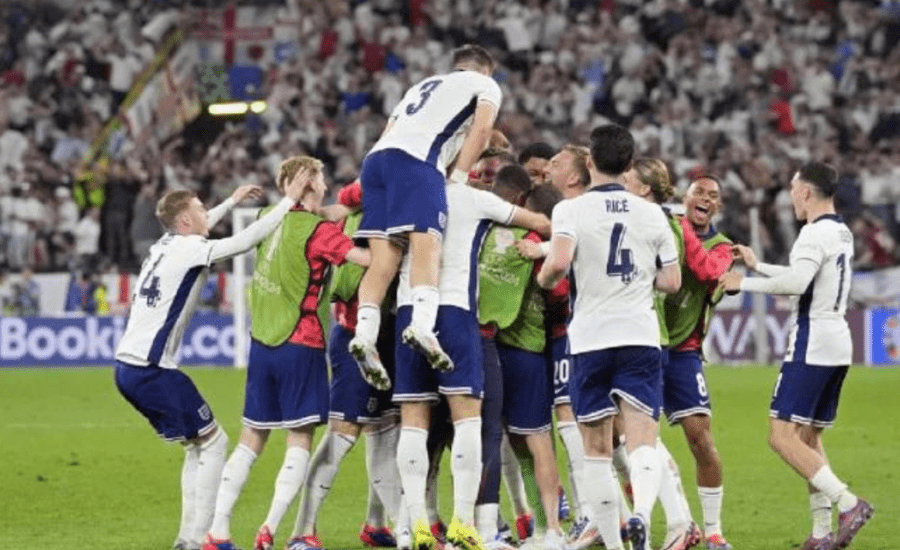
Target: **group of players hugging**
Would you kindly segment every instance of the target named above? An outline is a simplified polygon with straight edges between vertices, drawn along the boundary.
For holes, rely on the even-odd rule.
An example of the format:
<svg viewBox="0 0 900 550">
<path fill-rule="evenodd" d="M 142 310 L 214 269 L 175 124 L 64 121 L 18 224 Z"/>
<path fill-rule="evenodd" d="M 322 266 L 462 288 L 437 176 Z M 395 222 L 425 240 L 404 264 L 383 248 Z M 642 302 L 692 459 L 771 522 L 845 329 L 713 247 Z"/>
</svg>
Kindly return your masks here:
<svg viewBox="0 0 900 550">
<path fill-rule="evenodd" d="M 595 127 L 588 146 L 529 146 L 515 159 L 493 128 L 501 102 L 501 89 L 491 77 L 495 64 L 488 51 L 470 44 L 453 52 L 453 72 L 430 77 L 410 88 L 394 110 L 382 135 L 364 160 L 358 181 L 340 190 L 336 204 L 324 206 L 323 163 L 305 155 L 283 161 L 276 182 L 285 199 L 262 210 L 256 222 L 227 239 L 208 240 L 209 229 L 235 204 L 262 191 L 254 186 L 240 187 L 221 205 L 209 211 L 191 191 L 172 191 L 159 200 L 157 215 L 167 232 L 151 249 L 141 271 L 127 327 L 116 352 L 115 381 L 121 393 L 164 438 L 184 444 L 181 524 L 174 549 L 233 550 L 229 519 L 251 468 L 275 428 L 287 430 L 287 447 L 269 511 L 253 543 L 256 550 L 272 549 L 278 526 L 298 492 L 302 499 L 287 550 L 321 550 L 315 519 L 344 457 L 364 432 L 369 494 L 362 543 L 418 550 L 507 550 L 514 541 L 499 511 L 501 477 L 506 483 L 516 516 L 513 523 L 520 547 L 577 550 L 602 543 L 608 550 L 649 548 L 651 510 L 659 498 L 666 516 L 665 550 L 730 549 L 721 529 L 722 469 L 710 427 L 711 408 L 701 349 L 709 313 L 726 290 L 795 295 L 795 320 L 770 409 L 770 444 L 809 484 L 813 530 L 803 550 L 843 549 L 873 513 L 872 506 L 849 491 L 826 462 L 820 433 L 834 421 L 840 391 L 852 354 L 845 315 L 853 249 L 853 237 L 834 210 L 835 170 L 817 161 L 801 166 L 790 185 L 797 219 L 806 221 L 785 267 L 761 263 L 749 247 L 733 244 L 711 223 L 720 206 L 720 183 L 710 174 L 693 179 L 683 199 L 684 215 L 675 216 L 662 206 L 673 198 L 673 186 L 664 161 L 634 157 L 634 141 L 626 128 L 612 124 Z M 256 248 L 250 296 L 252 333 L 240 440 L 229 456 L 226 436 L 191 380 L 176 366 L 177 350 L 210 264 Z M 703 529 L 693 522 L 676 464 L 658 436 L 660 411 L 682 429 L 695 460 Z M 443 450 L 448 450 L 453 483 L 453 515 L 446 525 L 438 515 L 436 480 Z M 553 414 L 565 450 L 573 511 L 559 481 L 553 432 Z M 327 422 L 327 429 L 311 456 L 315 426 Z M 745 278 L 730 267 L 740 261 L 759 276 Z M 571 512 L 573 521 L 567 534 L 559 524 Z M 832 509 L 840 514 L 833 531 Z"/>
</svg>

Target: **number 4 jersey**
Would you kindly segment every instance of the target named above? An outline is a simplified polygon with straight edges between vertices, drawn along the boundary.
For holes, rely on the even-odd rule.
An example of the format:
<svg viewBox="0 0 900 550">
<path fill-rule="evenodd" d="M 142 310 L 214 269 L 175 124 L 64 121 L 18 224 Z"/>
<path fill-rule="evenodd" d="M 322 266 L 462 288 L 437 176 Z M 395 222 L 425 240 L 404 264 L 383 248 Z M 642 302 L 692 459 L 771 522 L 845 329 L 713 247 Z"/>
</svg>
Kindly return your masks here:
<svg viewBox="0 0 900 550">
<path fill-rule="evenodd" d="M 462 70 L 427 78 L 409 89 L 392 113 L 393 126 L 374 146 L 370 152 L 386 149 L 399 149 L 418 159 L 433 165 L 443 174 L 462 146 L 462 142 L 471 123 L 478 101 L 486 101 L 499 108 L 502 97 L 501 87 L 490 77 L 473 71 Z"/>
<path fill-rule="evenodd" d="M 143 366 L 154 364 L 164 368 L 176 368 L 175 355 L 187 324 L 194 310 L 210 264 L 212 248 L 211 241 L 196 235 L 187 236 L 167 234 L 152 246 L 140 273 L 125 331 L 117 347 L 116 359 L 130 365 Z"/>
<path fill-rule="evenodd" d="M 672 231 L 661 208 L 630 193 L 621 185 L 613 183 L 594 187 L 581 196 L 560 202 L 553 210 L 553 237 L 558 235 L 575 240 L 575 250 L 571 274 L 572 315 L 568 327 L 570 354 L 626 346 L 660 346 L 659 324 L 654 306 L 654 282 L 658 267 L 678 263 L 678 255 Z"/>
</svg>

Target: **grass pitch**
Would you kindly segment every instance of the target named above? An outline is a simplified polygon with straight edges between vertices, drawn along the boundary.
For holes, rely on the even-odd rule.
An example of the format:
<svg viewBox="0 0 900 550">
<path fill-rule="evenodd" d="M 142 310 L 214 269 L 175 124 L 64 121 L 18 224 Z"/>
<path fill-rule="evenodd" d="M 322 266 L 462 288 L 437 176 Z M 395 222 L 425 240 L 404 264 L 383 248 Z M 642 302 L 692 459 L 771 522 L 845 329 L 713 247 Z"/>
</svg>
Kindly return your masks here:
<svg viewBox="0 0 900 550">
<path fill-rule="evenodd" d="M 65 547 L 71 549 L 167 550 L 174 540 L 180 515 L 179 479 L 183 453 L 179 446 L 161 442 L 144 419 L 116 392 L 110 369 L 0 370 L 0 548 L 23 550 Z M 777 373 L 775 368 L 709 368 L 708 379 L 714 403 L 714 432 L 725 469 L 725 496 L 723 519 L 726 536 L 737 550 L 767 550 L 797 548 L 811 531 L 805 483 L 766 447 L 766 436 L 769 395 Z M 876 509 L 875 517 L 850 548 L 873 550 L 900 549 L 900 407 L 897 400 L 900 371 L 854 368 L 847 377 L 836 428 L 827 431 L 825 443 L 835 471 L 856 493 L 868 497 Z M 328 550 L 362 549 L 357 534 L 364 518 L 366 478 L 361 444 L 348 455 L 319 517 L 318 530 Z M 276 433 L 253 469 L 232 517 L 232 532 L 238 546 L 251 547 L 255 531 L 267 512 L 275 476 L 283 458 L 284 438 Z M 190 374 L 226 429 L 233 447 L 239 434 L 244 372 L 227 369 L 188 369 Z M 694 467 L 680 430 L 664 427 L 661 434 L 680 465 L 694 517 L 700 517 L 694 479 Z M 451 500 L 447 465 L 442 470 L 441 508 L 449 521 Z M 291 530 L 296 503 L 284 519 L 275 543 L 280 547 Z M 663 535 L 662 515 L 658 506 L 654 516 L 653 548 L 660 546 Z"/>
</svg>

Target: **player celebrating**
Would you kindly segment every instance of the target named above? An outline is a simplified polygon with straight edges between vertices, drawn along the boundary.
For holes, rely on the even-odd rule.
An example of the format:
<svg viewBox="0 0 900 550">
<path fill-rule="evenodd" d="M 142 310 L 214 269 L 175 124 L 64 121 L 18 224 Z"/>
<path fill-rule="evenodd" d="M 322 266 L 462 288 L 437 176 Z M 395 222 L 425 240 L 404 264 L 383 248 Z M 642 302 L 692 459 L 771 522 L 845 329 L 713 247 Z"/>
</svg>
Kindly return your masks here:
<svg viewBox="0 0 900 550">
<path fill-rule="evenodd" d="M 825 455 L 822 440 L 823 429 L 832 425 L 836 415 L 841 388 L 852 357 L 852 342 L 849 327 L 845 318 L 853 257 L 853 235 L 835 211 L 834 196 L 837 185 L 837 173 L 831 166 L 817 162 L 811 162 L 802 166 L 792 179 L 790 196 L 797 219 L 806 222 L 792 248 L 788 267 L 759 263 L 752 250 L 742 245 L 734 246 L 735 254 L 762 277 L 745 278 L 739 273 L 726 273 L 720 282 L 726 291 L 741 291 L 800 296 L 793 303 L 794 324 L 791 330 L 787 352 L 773 394 L 770 410 L 769 443 L 773 450 L 807 481 L 810 488 L 810 507 L 813 512 L 813 532 L 803 546 L 803 550 L 830 550 L 844 548 L 875 512 L 868 502 L 854 495 L 832 471 Z M 838 533 L 831 533 L 831 508 L 836 505 L 840 513 Z"/>
<path fill-rule="evenodd" d="M 574 411 L 584 434 L 585 464 L 587 499 L 594 516 L 584 528 L 597 531 L 609 550 L 623 549 L 618 520 L 617 491 L 611 466 L 613 415 L 623 414 L 631 462 L 636 514 L 628 521 L 628 535 L 637 550 L 646 550 L 650 512 L 659 492 L 660 468 L 655 446 L 658 432 L 660 359 L 659 324 L 653 312 L 653 287 L 668 293 L 678 291 L 681 281 L 677 252 L 669 226 L 660 208 L 630 194 L 618 181 L 631 164 L 635 141 L 625 128 L 612 124 L 596 128 L 591 134 L 592 184 L 587 194 L 558 203 L 553 213 L 553 234 L 550 253 L 537 278 L 543 288 L 552 288 L 572 268 L 571 284 L 577 289 L 568 333 L 572 364 L 571 376 L 577 389 Z"/>
<path fill-rule="evenodd" d="M 357 330 L 349 347 L 368 382 L 386 390 L 387 377 L 375 348 L 380 322 L 380 306 L 401 262 L 402 249 L 391 239 L 408 233 L 411 259 L 410 285 L 413 314 L 410 323 L 402 332 L 403 341 L 419 350 L 434 368 L 445 371 L 453 369 L 453 363 L 440 346 L 434 332 L 439 302 L 439 272 L 442 237 L 447 216 L 445 169 L 456 159 L 448 181 L 465 184 L 470 169 L 487 145 L 502 97 L 499 86 L 489 75 L 493 72 L 494 60 L 481 46 L 467 45 L 453 53 L 454 72 L 425 79 L 409 90 L 393 112 L 384 133 L 364 160 L 360 177 L 363 191 L 363 218 L 357 236 L 369 238 L 373 261 L 360 283 Z"/>
<path fill-rule="evenodd" d="M 368 250 L 354 247 L 351 240 L 335 225 L 309 211 L 319 207 L 326 189 L 320 160 L 309 157 L 296 157 L 282 162 L 276 182 L 280 190 L 298 173 L 310 174 L 311 185 L 301 204 L 293 208 L 276 231 L 259 244 L 251 288 L 252 338 L 248 367 L 241 438 L 224 468 L 217 498 L 214 519 L 204 545 L 203 550 L 235 550 L 230 538 L 230 516 L 252 466 L 263 449 L 273 428 L 287 429 L 287 447 L 282 467 L 277 477 L 270 510 L 256 537 L 255 550 L 266 550 L 272 547 L 274 533 L 304 480 L 315 426 L 325 421 L 328 408 L 328 381 L 320 297 L 330 265 L 349 261 L 366 266 L 370 259 Z"/>
<path fill-rule="evenodd" d="M 309 174 L 301 170 L 286 187 L 284 199 L 268 214 L 235 235 L 225 239 L 207 240 L 209 231 L 233 206 L 249 196 L 259 196 L 261 190 L 255 186 L 241 186 L 222 204 L 208 212 L 193 192 L 181 190 L 167 193 L 158 203 L 156 216 L 168 232 L 152 246 L 142 268 L 125 330 L 116 350 L 115 381 L 120 393 L 144 416 L 165 440 L 183 442 L 185 453 L 181 482 L 182 496 L 182 518 L 175 549 L 197 549 L 212 519 L 216 492 L 227 449 L 227 435 L 218 426 L 209 407 L 191 380 L 177 368 L 176 357 L 184 331 L 197 304 L 209 265 L 249 250 L 275 229 L 288 211 L 299 199 L 306 187 Z"/>
<path fill-rule="evenodd" d="M 692 182 L 684 199 L 685 215 L 680 221 L 685 238 L 685 262 L 682 268 L 682 286 L 678 293 L 668 296 L 665 301 L 665 315 L 670 343 L 669 358 L 663 369 L 664 379 L 664 408 L 670 423 L 680 423 L 696 463 L 696 477 L 699 497 L 704 518 L 704 535 L 706 548 L 710 550 L 729 550 L 733 547 L 723 537 L 721 525 L 721 512 L 723 496 L 722 465 L 711 431 L 711 402 L 703 370 L 702 345 L 713 306 L 721 299 L 722 292 L 716 290 L 719 279 L 731 266 L 730 240 L 716 230 L 711 221 L 721 206 L 721 187 L 716 178 L 706 175 Z M 698 239 L 692 239 L 691 231 L 699 238 L 702 247 L 696 246 Z"/>
</svg>

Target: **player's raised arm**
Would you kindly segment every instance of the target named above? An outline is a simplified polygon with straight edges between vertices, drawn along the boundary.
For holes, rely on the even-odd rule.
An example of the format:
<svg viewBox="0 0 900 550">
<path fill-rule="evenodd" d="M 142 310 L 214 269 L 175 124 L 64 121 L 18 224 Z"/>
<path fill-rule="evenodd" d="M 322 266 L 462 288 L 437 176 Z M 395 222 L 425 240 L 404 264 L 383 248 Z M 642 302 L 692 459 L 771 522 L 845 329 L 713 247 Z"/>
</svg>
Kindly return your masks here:
<svg viewBox="0 0 900 550">
<path fill-rule="evenodd" d="M 248 198 L 254 199 L 262 196 L 262 190 L 260 186 L 253 184 L 247 184 L 238 187 L 231 196 L 220 204 L 208 211 L 209 227 L 213 227 L 235 206 Z"/>
<path fill-rule="evenodd" d="M 238 233 L 230 237 L 211 242 L 210 255 L 209 259 L 210 263 L 231 257 L 247 251 L 260 242 L 277 227 L 291 207 L 299 201 L 308 188 L 310 181 L 310 171 L 301 168 L 285 188 L 285 197 L 278 203 L 274 209 Z"/>
</svg>

